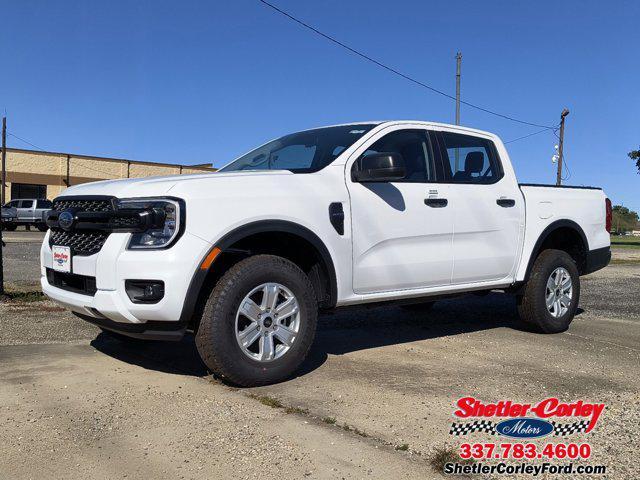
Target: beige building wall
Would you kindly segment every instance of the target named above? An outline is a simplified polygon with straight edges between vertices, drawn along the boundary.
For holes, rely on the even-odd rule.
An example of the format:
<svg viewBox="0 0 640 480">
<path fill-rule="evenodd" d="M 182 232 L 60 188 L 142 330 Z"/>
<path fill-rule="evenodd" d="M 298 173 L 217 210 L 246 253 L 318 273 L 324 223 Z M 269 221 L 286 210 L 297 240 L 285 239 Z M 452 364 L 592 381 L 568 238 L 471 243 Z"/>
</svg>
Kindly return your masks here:
<svg viewBox="0 0 640 480">
<path fill-rule="evenodd" d="M 210 166 L 186 166 L 129 160 L 86 156 L 62 153 L 45 152 L 16 149 L 7 149 L 6 159 L 7 173 L 7 181 L 5 191 L 6 201 L 11 200 L 11 184 L 46 185 L 46 195 L 48 199 L 53 199 L 69 186 L 95 181 L 113 179 L 139 178 L 144 177 L 199 173 L 209 173 L 216 170 Z"/>
</svg>

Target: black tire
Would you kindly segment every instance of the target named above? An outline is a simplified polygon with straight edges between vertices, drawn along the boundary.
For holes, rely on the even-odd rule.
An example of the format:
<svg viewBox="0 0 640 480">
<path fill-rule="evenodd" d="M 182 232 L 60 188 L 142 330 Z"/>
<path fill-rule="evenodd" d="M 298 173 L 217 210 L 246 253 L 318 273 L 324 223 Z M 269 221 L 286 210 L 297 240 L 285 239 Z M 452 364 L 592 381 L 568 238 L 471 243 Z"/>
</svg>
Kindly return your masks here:
<svg viewBox="0 0 640 480">
<path fill-rule="evenodd" d="M 5 224 L 2 226 L 3 230 L 10 231 L 14 231 L 17 229 L 17 225 L 15 224 Z"/>
<path fill-rule="evenodd" d="M 401 305 L 401 308 L 407 311 L 414 312 L 425 312 L 430 311 L 436 302 L 434 301 L 425 302 L 412 304 Z"/>
<path fill-rule="evenodd" d="M 517 297 L 517 306 L 519 315 L 522 321 L 533 329 L 543 333 L 558 333 L 567 330 L 577 310 L 580 293 L 580 281 L 578 269 L 572 257 L 564 251 L 552 249 L 543 251 L 536 259 L 529 278 L 524 288 L 523 294 Z M 572 285 L 572 292 L 570 304 L 565 313 L 558 317 L 553 316 L 548 309 L 546 304 L 547 282 L 554 271 L 561 266 L 570 274 Z"/>
<path fill-rule="evenodd" d="M 290 377 L 304 360 L 314 340 L 317 321 L 318 307 L 312 284 L 306 274 L 293 263 L 283 258 L 270 255 L 257 255 L 242 260 L 229 269 L 217 283 L 203 310 L 195 340 L 198 351 L 204 363 L 212 372 L 228 382 L 239 386 L 250 387 L 275 383 Z M 236 338 L 236 313 L 245 296 L 262 283 L 276 282 L 288 288 L 295 296 L 298 302 L 300 315 L 300 327 L 293 345 L 279 358 L 264 362 L 252 359 L 243 352 Z"/>
<path fill-rule="evenodd" d="M 37 224 L 36 226 L 39 231 L 42 232 L 46 232 L 48 230 L 48 226 L 45 224 Z"/>
</svg>

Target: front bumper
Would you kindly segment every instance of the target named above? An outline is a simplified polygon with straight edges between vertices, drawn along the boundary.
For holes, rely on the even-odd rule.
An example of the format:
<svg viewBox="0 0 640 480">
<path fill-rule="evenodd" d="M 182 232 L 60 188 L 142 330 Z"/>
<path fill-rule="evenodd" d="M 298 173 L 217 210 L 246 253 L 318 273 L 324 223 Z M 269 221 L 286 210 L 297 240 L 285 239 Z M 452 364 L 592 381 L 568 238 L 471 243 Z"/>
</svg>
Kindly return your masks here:
<svg viewBox="0 0 640 480">
<path fill-rule="evenodd" d="M 126 334 L 143 333 L 148 330 L 161 331 L 183 329 L 188 319 L 184 319 L 183 310 L 189 285 L 203 257 L 211 246 L 208 242 L 186 232 L 171 248 L 164 250 L 126 250 L 130 233 L 112 233 L 99 252 L 90 256 L 73 256 L 71 265 L 72 273 L 95 279 L 95 294 L 80 293 L 57 287 L 49 283 L 46 272 L 53 264 L 48 231 L 41 247 L 41 284 L 43 292 L 52 300 L 98 326 Z M 165 288 L 164 297 L 157 303 L 149 304 L 133 303 L 127 294 L 125 288 L 125 280 L 156 280 L 164 282 Z M 162 323 L 172 325 L 165 328 Z"/>
<path fill-rule="evenodd" d="M 149 340 L 174 341 L 181 340 L 186 329 L 185 325 L 179 322 L 156 322 L 150 321 L 142 324 L 138 324 L 115 322 L 105 318 L 101 319 L 78 313 L 72 312 L 78 317 L 101 328 L 134 338 Z"/>
</svg>

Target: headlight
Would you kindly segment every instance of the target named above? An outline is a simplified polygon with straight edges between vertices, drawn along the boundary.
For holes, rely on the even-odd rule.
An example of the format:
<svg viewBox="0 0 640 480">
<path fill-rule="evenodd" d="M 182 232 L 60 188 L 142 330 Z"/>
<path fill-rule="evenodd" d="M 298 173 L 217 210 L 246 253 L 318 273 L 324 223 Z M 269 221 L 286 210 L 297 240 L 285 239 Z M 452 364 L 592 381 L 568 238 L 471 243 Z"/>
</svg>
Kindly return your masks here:
<svg viewBox="0 0 640 480">
<path fill-rule="evenodd" d="M 153 198 L 141 199 L 124 199 L 118 201 L 118 209 L 137 210 L 142 210 L 151 212 L 154 219 L 153 225 L 143 232 L 137 233 L 132 233 L 127 249 L 161 249 L 170 246 L 180 235 L 184 227 L 184 202 L 177 199 Z"/>
</svg>

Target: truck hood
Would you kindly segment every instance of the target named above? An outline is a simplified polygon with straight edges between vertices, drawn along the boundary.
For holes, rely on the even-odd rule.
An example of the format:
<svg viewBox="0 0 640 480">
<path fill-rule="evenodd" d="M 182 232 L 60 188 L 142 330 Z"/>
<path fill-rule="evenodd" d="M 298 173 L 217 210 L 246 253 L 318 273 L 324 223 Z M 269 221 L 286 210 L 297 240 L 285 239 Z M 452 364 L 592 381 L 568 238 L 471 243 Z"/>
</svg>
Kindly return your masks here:
<svg viewBox="0 0 640 480">
<path fill-rule="evenodd" d="M 219 182 L 232 179 L 238 180 L 238 177 L 249 177 L 253 179 L 266 177 L 295 175 L 291 172 L 285 170 L 257 171 L 241 172 L 216 172 L 197 174 L 162 176 L 116 180 L 109 180 L 93 182 L 70 187 L 63 192 L 61 196 L 107 195 L 122 198 L 139 198 L 143 197 L 168 195 L 176 185 L 196 181 L 208 180 L 213 182 L 212 187 Z"/>
</svg>

